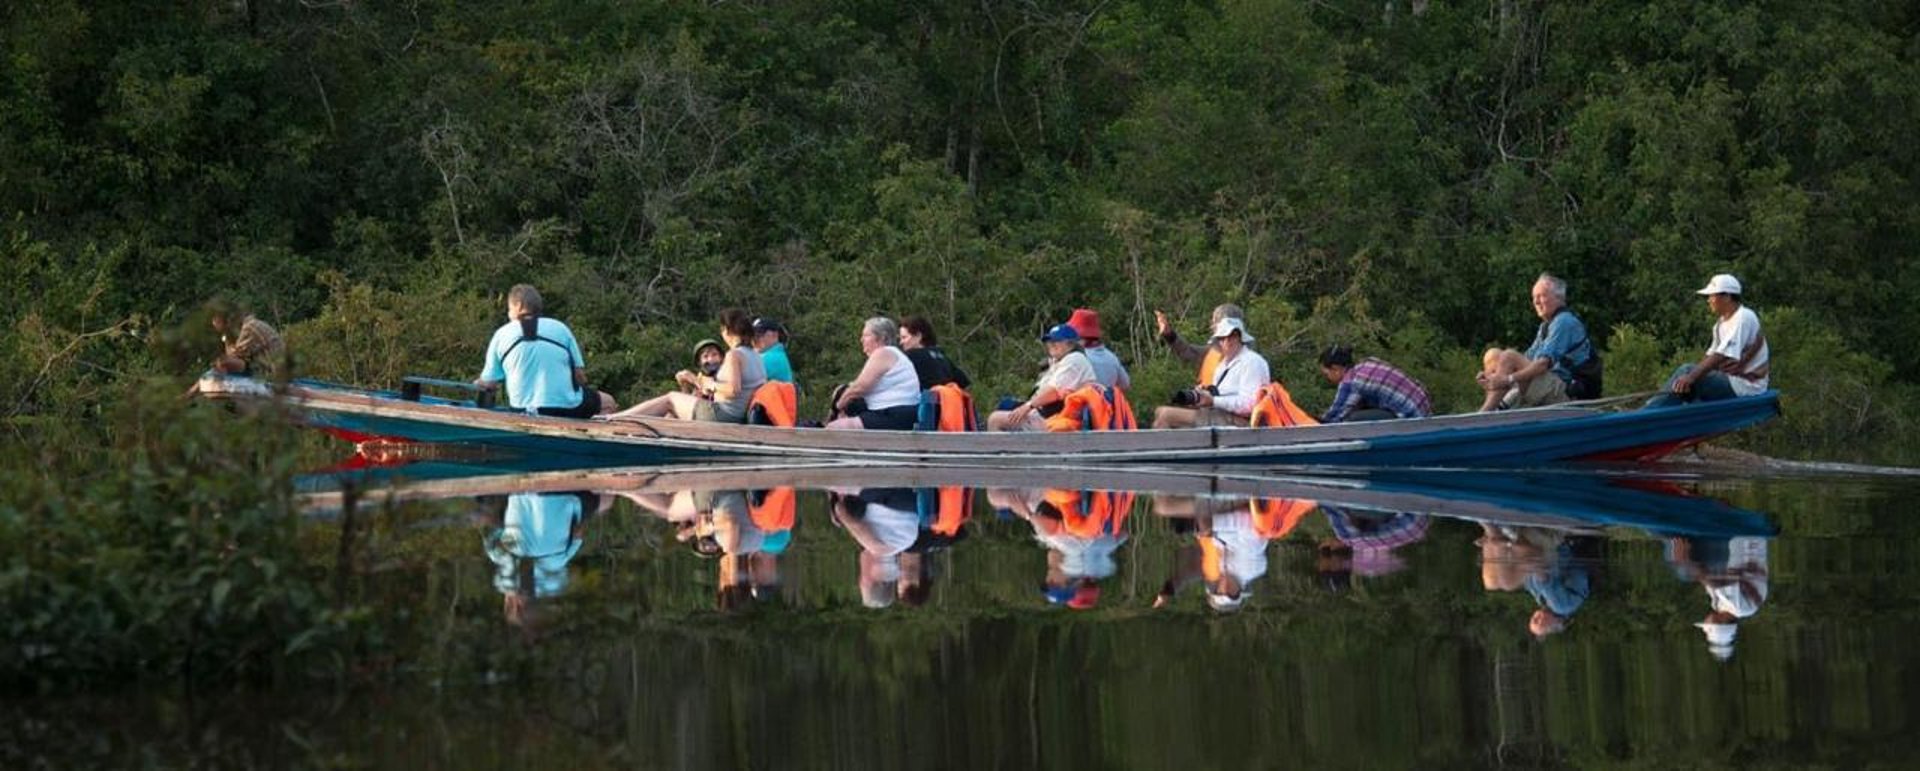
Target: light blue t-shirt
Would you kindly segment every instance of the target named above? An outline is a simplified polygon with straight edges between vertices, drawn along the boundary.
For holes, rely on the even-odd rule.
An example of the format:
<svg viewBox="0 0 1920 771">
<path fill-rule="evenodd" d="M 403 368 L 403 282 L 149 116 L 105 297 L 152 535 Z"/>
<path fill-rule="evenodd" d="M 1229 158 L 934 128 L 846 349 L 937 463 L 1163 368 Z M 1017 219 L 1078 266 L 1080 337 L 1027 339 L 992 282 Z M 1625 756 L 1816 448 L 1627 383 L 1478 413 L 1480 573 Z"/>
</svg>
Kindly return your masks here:
<svg viewBox="0 0 1920 771">
<path fill-rule="evenodd" d="M 509 496 L 501 529 L 486 541 L 488 556 L 496 565 L 495 588 L 503 593 L 512 593 L 517 587 L 519 564 L 523 559 L 532 561 L 532 593 L 534 597 L 551 597 L 563 591 L 568 582 L 567 565 L 582 547 L 580 541 L 573 536 L 573 529 L 583 516 L 582 498 L 574 493 L 548 494 L 521 493 Z"/>
<path fill-rule="evenodd" d="M 1573 378 L 1573 370 L 1583 365 L 1592 354 L 1592 348 L 1584 323 L 1570 310 L 1563 309 L 1539 327 L 1535 340 L 1524 355 L 1529 361 L 1544 358 L 1550 359 L 1552 372 L 1564 381 L 1571 382 Z"/>
<path fill-rule="evenodd" d="M 771 381 L 779 381 L 789 383 L 796 383 L 787 352 L 783 343 L 776 343 L 760 353 L 767 379 Z"/>
<path fill-rule="evenodd" d="M 1084 352 L 1093 366 L 1097 379 L 1101 384 L 1123 390 L 1130 390 L 1130 377 L 1126 369 L 1115 354 L 1105 345 L 1084 348 Z"/>
<path fill-rule="evenodd" d="M 585 392 L 573 385 L 572 368 L 585 366 L 584 357 L 570 329 L 558 320 L 542 317 L 538 321 L 539 339 L 522 339 L 522 327 L 518 321 L 510 321 L 495 332 L 488 346 L 481 379 L 488 381 L 505 381 L 510 406 L 516 409 L 571 408 L 581 404 Z"/>
</svg>

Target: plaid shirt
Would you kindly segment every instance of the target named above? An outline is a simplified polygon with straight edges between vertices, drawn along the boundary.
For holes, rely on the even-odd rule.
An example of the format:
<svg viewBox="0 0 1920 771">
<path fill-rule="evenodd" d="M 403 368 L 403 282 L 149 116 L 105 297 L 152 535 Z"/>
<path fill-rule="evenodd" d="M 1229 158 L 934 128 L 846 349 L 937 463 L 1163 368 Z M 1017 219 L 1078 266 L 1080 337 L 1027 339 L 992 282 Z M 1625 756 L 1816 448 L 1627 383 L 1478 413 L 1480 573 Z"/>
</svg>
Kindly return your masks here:
<svg viewBox="0 0 1920 771">
<path fill-rule="evenodd" d="M 1431 414 L 1430 398 L 1424 388 L 1403 372 L 1377 359 L 1369 358 L 1349 368 L 1339 385 L 1333 403 L 1321 419 L 1321 423 L 1337 423 L 1343 421 L 1354 409 L 1379 408 L 1394 412 L 1398 418 L 1426 417 Z"/>
<path fill-rule="evenodd" d="M 284 342 L 271 326 L 249 314 L 241 321 L 236 335 L 222 337 L 225 353 L 244 362 L 247 374 L 255 377 L 269 378 L 273 375 L 285 353 Z"/>
</svg>

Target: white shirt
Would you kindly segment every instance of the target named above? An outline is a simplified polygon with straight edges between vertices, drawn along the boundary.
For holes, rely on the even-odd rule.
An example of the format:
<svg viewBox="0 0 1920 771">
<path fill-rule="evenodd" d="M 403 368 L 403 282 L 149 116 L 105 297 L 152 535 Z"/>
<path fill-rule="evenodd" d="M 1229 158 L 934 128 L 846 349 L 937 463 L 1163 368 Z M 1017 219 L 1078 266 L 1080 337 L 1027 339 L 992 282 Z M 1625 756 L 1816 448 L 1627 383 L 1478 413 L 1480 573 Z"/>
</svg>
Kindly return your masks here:
<svg viewBox="0 0 1920 771">
<path fill-rule="evenodd" d="M 1039 382 L 1039 387 L 1052 387 L 1063 396 L 1069 394 L 1090 383 L 1098 382 L 1098 377 L 1090 360 L 1083 351 L 1071 351 L 1055 361 Z"/>
<path fill-rule="evenodd" d="M 1244 345 L 1238 354 L 1216 366 L 1214 373 L 1214 384 L 1219 392 L 1214 397 L 1213 408 L 1238 415 L 1249 415 L 1258 400 L 1260 390 L 1272 380 L 1268 363 L 1261 355 Z"/>
<path fill-rule="evenodd" d="M 1212 521 L 1213 536 L 1223 551 L 1222 568 L 1245 586 L 1267 573 L 1268 563 L 1266 551 L 1268 541 L 1260 536 L 1254 527 L 1250 513 L 1243 510 L 1235 513 L 1215 515 Z"/>
<path fill-rule="evenodd" d="M 876 350 L 873 355 L 877 356 L 885 352 L 893 355 L 893 362 L 875 385 L 864 397 L 868 409 L 877 410 L 901 406 L 917 406 L 920 402 L 919 380 L 916 371 L 908 357 L 898 347 L 886 346 Z"/>
<path fill-rule="evenodd" d="M 1751 358 L 1740 372 L 1764 371 L 1770 360 L 1770 349 L 1761 335 L 1760 320 L 1751 309 L 1743 305 L 1726 319 L 1719 320 L 1714 326 L 1712 344 L 1706 353 L 1719 354 L 1737 362 L 1754 344 L 1759 346 L 1758 353 Z M 1747 396 L 1767 390 L 1770 378 L 1764 375 L 1752 380 L 1730 371 L 1729 381 L 1736 395 Z"/>
</svg>

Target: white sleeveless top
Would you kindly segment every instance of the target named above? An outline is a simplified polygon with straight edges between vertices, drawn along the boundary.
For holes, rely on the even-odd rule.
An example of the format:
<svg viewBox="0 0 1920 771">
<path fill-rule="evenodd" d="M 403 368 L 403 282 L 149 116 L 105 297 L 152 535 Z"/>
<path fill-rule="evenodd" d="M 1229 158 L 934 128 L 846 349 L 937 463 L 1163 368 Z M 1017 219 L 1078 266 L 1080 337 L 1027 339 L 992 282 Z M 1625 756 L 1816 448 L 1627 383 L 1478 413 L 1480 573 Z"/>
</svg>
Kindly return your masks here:
<svg viewBox="0 0 1920 771">
<path fill-rule="evenodd" d="M 873 354 L 878 356 L 881 351 L 890 352 L 894 357 L 893 364 L 864 397 L 868 409 L 876 410 L 902 406 L 917 406 L 920 401 L 920 391 L 917 373 L 910 360 L 903 351 L 894 346 L 886 346 Z"/>
</svg>

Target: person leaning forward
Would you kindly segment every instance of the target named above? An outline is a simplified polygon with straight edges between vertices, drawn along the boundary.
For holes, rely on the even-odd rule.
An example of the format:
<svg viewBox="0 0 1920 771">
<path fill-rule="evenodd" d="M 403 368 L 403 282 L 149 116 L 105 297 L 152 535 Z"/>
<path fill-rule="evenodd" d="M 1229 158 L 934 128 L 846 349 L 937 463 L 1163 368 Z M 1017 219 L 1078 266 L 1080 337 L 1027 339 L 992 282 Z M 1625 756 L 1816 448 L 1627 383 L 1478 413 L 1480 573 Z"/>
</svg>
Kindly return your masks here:
<svg viewBox="0 0 1920 771">
<path fill-rule="evenodd" d="M 1431 401 L 1424 387 L 1405 372 L 1381 360 L 1369 357 L 1356 364 L 1350 347 L 1337 344 L 1330 346 L 1319 355 L 1319 365 L 1324 378 L 1337 387 L 1332 404 L 1320 420 L 1324 424 L 1358 421 L 1426 417 L 1431 415 Z"/>
<path fill-rule="evenodd" d="M 995 431 L 1045 431 L 1045 418 L 1059 411 L 1067 396 L 1083 386 L 1099 382 L 1093 366 L 1083 351 L 1077 331 L 1065 323 L 1049 328 L 1040 339 L 1046 346 L 1052 364 L 1039 382 L 1033 395 L 1026 401 L 1010 408 L 993 412 L 988 419 L 988 429 Z"/>
<path fill-rule="evenodd" d="M 1221 359 L 1212 374 L 1213 379 L 1202 388 L 1188 389 L 1177 393 L 1175 406 L 1156 407 L 1153 428 L 1187 428 L 1199 426 L 1246 426 L 1262 389 L 1271 381 L 1269 363 L 1246 344 L 1254 339 L 1246 330 L 1242 318 L 1228 317 L 1218 321 L 1212 331 L 1211 345 L 1220 352 Z"/>
<path fill-rule="evenodd" d="M 1507 349 L 1489 349 L 1483 358 L 1483 370 L 1476 378 L 1486 395 L 1480 411 L 1507 408 L 1543 406 L 1579 399 L 1598 397 L 1598 355 L 1584 324 L 1567 305 L 1567 292 L 1564 280 L 1543 272 L 1531 289 L 1532 307 L 1541 320 L 1534 341 L 1524 353 Z"/>
<path fill-rule="evenodd" d="M 496 330 L 488 344 L 482 373 L 474 384 L 487 391 L 506 383 L 510 407 L 547 416 L 585 418 L 613 411 L 618 406 L 612 397 L 587 385 L 584 356 L 568 325 L 541 315 L 544 307 L 540 293 L 533 286 L 522 284 L 510 288 L 507 298 L 508 322 Z"/>
<path fill-rule="evenodd" d="M 210 304 L 209 323 L 220 336 L 223 348 L 222 353 L 213 363 L 213 369 L 221 373 L 253 378 L 264 381 L 273 380 L 283 367 L 286 353 L 284 344 L 279 334 L 267 323 L 225 301 L 217 300 Z"/>
<path fill-rule="evenodd" d="M 1679 367 L 1664 386 L 1663 391 L 1647 402 L 1647 407 L 1665 407 L 1693 401 L 1711 401 L 1760 394 L 1769 388 L 1770 350 L 1757 315 L 1742 304 L 1742 285 L 1733 275 L 1721 274 L 1712 277 L 1706 286 L 1695 293 L 1706 297 L 1709 307 L 1718 318 L 1713 328 L 1711 345 L 1700 362 Z"/>
<path fill-rule="evenodd" d="M 1175 356 L 1184 362 L 1198 366 L 1195 385 L 1203 387 L 1214 382 L 1213 372 L 1221 360 L 1220 351 L 1214 345 L 1195 346 L 1180 339 L 1164 312 L 1155 310 L 1157 334 Z M 1245 319 L 1245 313 L 1239 305 L 1229 303 L 1214 307 L 1209 323 L 1210 331 L 1226 318 Z"/>
</svg>

